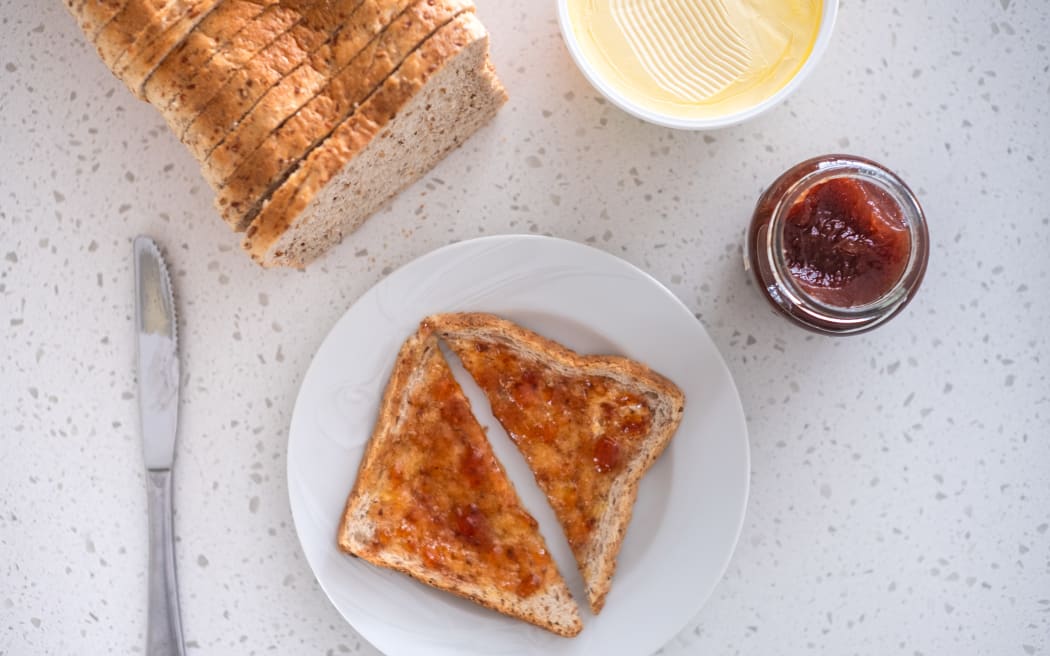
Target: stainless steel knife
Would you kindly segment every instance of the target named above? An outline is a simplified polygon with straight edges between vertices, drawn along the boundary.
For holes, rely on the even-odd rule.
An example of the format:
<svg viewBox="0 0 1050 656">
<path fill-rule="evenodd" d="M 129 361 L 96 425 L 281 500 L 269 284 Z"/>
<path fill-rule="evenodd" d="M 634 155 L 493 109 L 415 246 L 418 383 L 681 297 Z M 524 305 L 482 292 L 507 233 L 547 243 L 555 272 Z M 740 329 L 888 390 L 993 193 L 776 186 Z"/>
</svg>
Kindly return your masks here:
<svg viewBox="0 0 1050 656">
<path fill-rule="evenodd" d="M 147 646 L 147 656 L 182 656 L 184 652 L 174 559 L 171 482 L 178 417 L 180 374 L 177 344 L 177 326 L 171 281 L 160 251 L 150 237 L 140 236 L 134 240 L 134 254 L 138 358 L 137 367 L 140 417 L 147 479 L 149 515 L 149 584 Z"/>
</svg>

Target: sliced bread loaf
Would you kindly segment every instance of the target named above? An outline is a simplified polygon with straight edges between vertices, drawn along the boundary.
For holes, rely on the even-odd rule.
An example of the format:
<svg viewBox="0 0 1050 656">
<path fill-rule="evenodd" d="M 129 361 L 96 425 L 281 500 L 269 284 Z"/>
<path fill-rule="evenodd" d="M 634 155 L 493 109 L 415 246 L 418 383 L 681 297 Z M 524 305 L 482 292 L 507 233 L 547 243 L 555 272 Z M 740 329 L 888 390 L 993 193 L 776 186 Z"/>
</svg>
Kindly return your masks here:
<svg viewBox="0 0 1050 656">
<path fill-rule="evenodd" d="M 298 23 L 259 52 L 244 66 L 235 72 L 199 115 L 190 123 L 181 139 L 199 161 L 205 161 L 210 153 L 273 86 L 288 76 L 293 87 L 300 95 L 312 94 L 314 88 L 323 85 L 325 78 L 322 74 L 303 64 L 309 56 L 330 39 L 354 15 L 363 0 L 331 0 L 304 8 L 302 17 Z"/>
<path fill-rule="evenodd" d="M 506 93 L 492 72 L 488 59 L 488 38 L 483 26 L 472 14 L 463 14 L 424 43 L 393 75 L 296 168 L 292 175 L 279 187 L 250 225 L 243 245 L 262 266 L 303 267 L 355 229 L 384 202 L 435 165 L 443 157 L 488 121 L 506 100 Z"/>
<path fill-rule="evenodd" d="M 263 143 L 243 160 L 234 172 L 219 185 L 218 206 L 222 209 L 224 218 L 233 227 L 243 230 L 251 220 L 260 203 L 282 183 L 290 168 L 320 143 L 404 61 L 407 56 L 456 16 L 474 9 L 472 0 L 418 0 L 378 38 L 374 40 L 316 96 L 285 123 L 268 135 Z M 206 166 L 206 180 L 213 181 Z"/>
<path fill-rule="evenodd" d="M 162 111 L 183 91 L 183 87 L 192 83 L 203 67 L 219 50 L 225 48 L 233 37 L 250 24 L 271 4 L 276 4 L 276 0 L 223 0 L 216 9 L 204 18 L 171 53 L 160 62 L 143 83 L 143 90 L 146 100 Z"/>
<path fill-rule="evenodd" d="M 108 64 L 134 92 L 156 106 L 176 134 L 189 140 L 209 183 L 219 191 L 218 208 L 235 229 L 250 231 L 244 246 L 264 265 L 302 266 L 354 228 L 386 200 L 421 175 L 493 115 L 507 98 L 487 59 L 487 36 L 475 18 L 463 16 L 473 10 L 473 0 L 62 0 Z"/>
<path fill-rule="evenodd" d="M 260 51 L 298 23 L 302 14 L 279 4 L 269 5 L 223 47 L 218 48 L 213 55 L 190 79 L 173 98 L 167 107 L 161 109 L 173 132 L 180 136 L 234 74 Z"/>
<path fill-rule="evenodd" d="M 334 40 L 317 51 L 297 70 L 268 91 L 267 95 L 225 137 L 222 142 L 203 162 L 202 170 L 206 179 L 218 190 L 243 159 L 253 152 L 274 131 L 329 85 L 329 81 L 354 61 L 366 56 L 362 51 L 374 46 L 375 41 L 381 33 L 384 37 L 399 28 L 387 29 L 394 22 L 403 22 L 402 16 L 416 0 L 366 0 L 345 28 L 339 31 Z"/>
</svg>

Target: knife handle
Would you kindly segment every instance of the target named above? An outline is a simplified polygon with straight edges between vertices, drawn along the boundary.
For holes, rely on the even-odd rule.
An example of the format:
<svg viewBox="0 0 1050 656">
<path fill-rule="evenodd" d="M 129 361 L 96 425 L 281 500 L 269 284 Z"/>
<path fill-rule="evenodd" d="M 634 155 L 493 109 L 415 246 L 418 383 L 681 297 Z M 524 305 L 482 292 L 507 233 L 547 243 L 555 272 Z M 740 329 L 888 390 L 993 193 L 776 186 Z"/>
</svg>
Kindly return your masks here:
<svg viewBox="0 0 1050 656">
<path fill-rule="evenodd" d="M 149 590 L 147 644 L 146 656 L 184 656 L 184 650 L 175 573 L 171 491 L 171 470 L 147 470 L 149 523 Z"/>
</svg>

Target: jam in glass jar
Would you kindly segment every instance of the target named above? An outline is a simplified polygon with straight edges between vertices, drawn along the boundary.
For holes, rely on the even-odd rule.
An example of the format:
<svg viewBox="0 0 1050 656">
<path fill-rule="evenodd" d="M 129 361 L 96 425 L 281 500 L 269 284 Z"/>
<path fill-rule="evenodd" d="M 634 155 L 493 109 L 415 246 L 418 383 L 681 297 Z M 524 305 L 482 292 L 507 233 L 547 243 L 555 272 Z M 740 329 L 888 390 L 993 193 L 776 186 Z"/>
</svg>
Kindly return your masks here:
<svg viewBox="0 0 1050 656">
<path fill-rule="evenodd" d="M 751 271 L 760 290 L 774 308 L 796 323 L 815 332 L 834 335 L 853 334 L 870 330 L 900 312 L 915 294 L 924 276 L 929 250 L 927 227 L 923 212 L 913 193 L 897 175 L 873 161 L 848 155 L 829 155 L 804 161 L 785 172 L 759 198 L 745 242 L 745 268 Z"/>
</svg>

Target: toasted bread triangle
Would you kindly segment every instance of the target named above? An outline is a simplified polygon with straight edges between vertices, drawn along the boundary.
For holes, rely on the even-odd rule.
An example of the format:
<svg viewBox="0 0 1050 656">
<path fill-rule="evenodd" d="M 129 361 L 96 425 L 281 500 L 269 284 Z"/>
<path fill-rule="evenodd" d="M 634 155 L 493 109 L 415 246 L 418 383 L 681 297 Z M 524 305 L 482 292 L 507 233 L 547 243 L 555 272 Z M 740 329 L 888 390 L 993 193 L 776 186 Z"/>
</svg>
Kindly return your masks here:
<svg viewBox="0 0 1050 656">
<path fill-rule="evenodd" d="M 592 611 L 599 613 L 605 601 L 642 477 L 667 445 L 682 419 L 685 397 L 673 383 L 639 363 L 617 356 L 582 356 L 554 342 L 494 315 L 477 313 L 437 314 L 425 320 L 449 345 L 489 399 L 493 413 L 524 456 L 563 527 L 582 573 Z"/>
<path fill-rule="evenodd" d="M 569 638 L 582 629 L 577 607 L 546 546 L 536 522 L 525 509 L 496 457 L 439 348 L 437 338 L 425 327 L 403 344 L 381 404 L 379 418 L 362 462 L 338 532 L 339 548 L 377 565 L 403 572 L 423 582 Z"/>
</svg>

